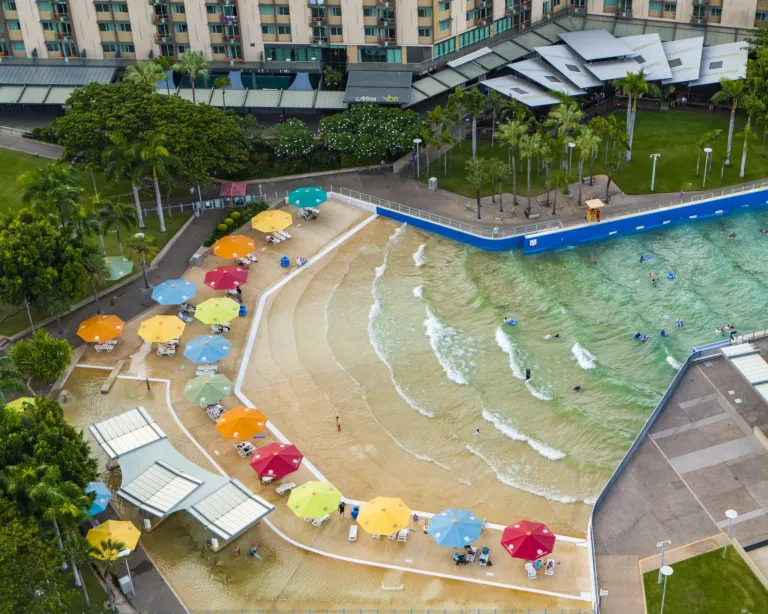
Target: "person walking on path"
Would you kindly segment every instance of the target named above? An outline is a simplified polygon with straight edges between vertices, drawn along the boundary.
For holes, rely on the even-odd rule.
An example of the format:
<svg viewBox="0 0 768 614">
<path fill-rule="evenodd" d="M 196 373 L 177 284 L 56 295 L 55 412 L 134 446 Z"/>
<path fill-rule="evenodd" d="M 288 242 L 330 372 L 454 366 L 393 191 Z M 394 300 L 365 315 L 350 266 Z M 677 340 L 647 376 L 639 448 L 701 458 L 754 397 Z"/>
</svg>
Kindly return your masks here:
<svg viewBox="0 0 768 614">
<path fill-rule="evenodd" d="M 346 505 L 344 501 L 340 501 L 338 508 L 339 514 L 341 518 L 344 518 L 345 509 Z"/>
</svg>

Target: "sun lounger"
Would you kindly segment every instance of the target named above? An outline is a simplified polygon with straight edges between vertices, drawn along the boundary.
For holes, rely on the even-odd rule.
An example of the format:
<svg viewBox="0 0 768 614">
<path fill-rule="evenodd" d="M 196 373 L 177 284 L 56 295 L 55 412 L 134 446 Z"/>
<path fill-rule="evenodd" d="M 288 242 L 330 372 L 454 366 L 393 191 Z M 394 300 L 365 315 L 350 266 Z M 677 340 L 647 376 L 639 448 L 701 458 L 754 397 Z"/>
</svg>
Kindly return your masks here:
<svg viewBox="0 0 768 614">
<path fill-rule="evenodd" d="M 180 319 L 187 324 L 191 324 L 194 320 L 191 316 L 187 315 L 180 310 L 176 314 L 179 319 Z"/>
<path fill-rule="evenodd" d="M 490 559 L 490 551 L 487 546 L 483 546 L 479 560 L 479 565 L 483 567 L 487 565 Z"/>
<path fill-rule="evenodd" d="M 173 346 L 175 347 L 179 346 L 180 342 L 180 339 L 176 338 L 177 339 L 173 339 L 165 343 L 165 345 Z"/>
<path fill-rule="evenodd" d="M 303 209 L 298 212 L 298 217 L 305 219 L 315 219 L 317 218 L 317 214 L 312 212 L 308 209 Z"/>
<path fill-rule="evenodd" d="M 475 561 L 475 557 L 477 552 L 477 548 L 472 547 L 466 549 L 466 558 L 469 563 L 473 563 Z"/>
<path fill-rule="evenodd" d="M 221 335 L 225 335 L 229 333 L 231 329 L 231 325 L 228 323 L 223 325 L 219 324 L 212 324 L 211 329 L 213 334 Z"/>
<path fill-rule="evenodd" d="M 313 520 L 312 524 L 316 527 L 319 527 L 327 521 L 328 521 L 330 517 L 329 513 L 323 517 L 322 518 Z"/>
<path fill-rule="evenodd" d="M 531 580 L 537 579 L 537 573 L 535 568 L 532 563 L 528 562 L 526 562 L 524 566 L 528 576 L 528 579 Z"/>
<path fill-rule="evenodd" d="M 258 263 L 258 259 L 255 253 L 251 253 L 246 256 L 247 260 L 251 263 Z"/>
<path fill-rule="evenodd" d="M 372 534 L 372 538 L 376 540 L 380 540 L 381 536 L 380 534 Z"/>
<path fill-rule="evenodd" d="M 409 531 L 408 529 L 401 529 L 397 534 L 397 541 L 400 542 L 406 542 L 407 540 L 408 535 Z"/>
<path fill-rule="evenodd" d="M 164 344 L 158 344 L 157 355 L 160 356 L 174 356 L 176 352 L 176 348 L 174 345 Z"/>
<path fill-rule="evenodd" d="M 273 480 L 274 478 L 270 476 L 264 476 L 259 478 L 262 484 L 270 484 Z"/>
<path fill-rule="evenodd" d="M 225 412 L 223 406 L 217 404 L 206 409 L 206 414 L 212 421 L 216 422 L 220 416 Z"/>
<path fill-rule="evenodd" d="M 267 235 L 266 238 L 267 243 L 273 244 L 277 244 L 281 242 L 283 240 L 278 237 L 274 235 Z"/>
<path fill-rule="evenodd" d="M 114 349 L 116 345 L 116 340 L 107 342 L 96 344 L 94 346 L 95 351 L 100 352 L 105 351 L 110 352 Z"/>
<path fill-rule="evenodd" d="M 223 408 L 223 406 L 219 403 L 202 403 L 200 404 L 203 409 L 220 408 L 224 409 Z"/>
<path fill-rule="evenodd" d="M 206 375 L 213 375 L 217 373 L 218 368 L 216 364 L 207 364 L 205 365 L 197 366 L 196 373 L 197 376 Z"/>
<path fill-rule="evenodd" d="M 357 541 L 358 527 L 356 524 L 354 524 L 350 526 L 348 536 L 348 541 L 353 542 Z"/>
<path fill-rule="evenodd" d="M 246 458 L 247 456 L 255 451 L 255 447 L 249 442 L 245 441 L 234 445 L 238 453 L 241 457 Z"/>
<path fill-rule="evenodd" d="M 278 231 L 274 233 L 274 234 L 283 241 L 287 240 L 292 238 L 292 236 L 286 232 L 284 231 Z"/>
<path fill-rule="evenodd" d="M 297 486 L 294 482 L 290 482 L 288 483 L 282 484 L 276 488 L 276 490 L 277 494 L 282 495 L 283 495 L 291 490 Z"/>
<path fill-rule="evenodd" d="M 246 258 L 235 258 L 235 263 L 243 268 L 248 269 L 250 265 L 251 261 Z"/>
<path fill-rule="evenodd" d="M 424 522 L 423 528 L 424 534 L 428 534 L 429 532 L 429 522 L 427 521 Z"/>
<path fill-rule="evenodd" d="M 183 303 L 179 306 L 179 310 L 185 313 L 191 314 L 195 314 L 196 309 L 195 307 L 187 303 Z"/>
<path fill-rule="evenodd" d="M 398 533 L 393 533 L 388 536 L 389 540 L 395 541 L 397 538 Z"/>
<path fill-rule="evenodd" d="M 545 567 L 545 575 L 549 576 L 553 576 L 555 572 L 555 560 L 551 558 L 547 559 Z"/>
<path fill-rule="evenodd" d="M 320 214 L 320 210 L 316 208 L 310 207 L 305 209 L 308 213 L 313 214 L 316 216 L 317 216 Z"/>
</svg>

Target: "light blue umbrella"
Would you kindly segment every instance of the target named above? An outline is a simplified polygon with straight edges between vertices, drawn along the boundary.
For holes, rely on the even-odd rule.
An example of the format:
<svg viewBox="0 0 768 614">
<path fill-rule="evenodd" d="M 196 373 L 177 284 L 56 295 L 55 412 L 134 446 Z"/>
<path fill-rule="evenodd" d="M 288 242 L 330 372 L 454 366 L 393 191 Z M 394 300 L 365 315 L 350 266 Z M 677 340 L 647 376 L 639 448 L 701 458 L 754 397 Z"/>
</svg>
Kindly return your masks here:
<svg viewBox="0 0 768 614">
<path fill-rule="evenodd" d="M 438 545 L 459 548 L 463 547 L 478 539 L 481 533 L 483 523 L 470 511 L 453 508 L 449 508 L 430 519 L 428 534 L 435 540 Z"/>
<path fill-rule="evenodd" d="M 112 497 L 112 494 L 105 484 L 101 482 L 90 482 L 85 489 L 85 493 L 95 493 L 96 496 L 91 506 L 88 511 L 89 516 L 93 516 L 106 510 L 108 504 Z"/>
<path fill-rule="evenodd" d="M 154 287 L 152 294 L 152 299 L 162 305 L 179 305 L 194 297 L 196 292 L 196 286 L 190 282 L 182 279 L 169 279 Z"/>
<path fill-rule="evenodd" d="M 289 193 L 288 203 L 300 208 L 316 207 L 326 201 L 328 197 L 326 191 L 316 187 L 303 187 Z"/>
<path fill-rule="evenodd" d="M 192 362 L 198 364 L 206 364 L 215 363 L 229 355 L 231 347 L 231 343 L 221 336 L 217 335 L 202 335 L 186 343 L 184 351 L 184 356 Z"/>
</svg>

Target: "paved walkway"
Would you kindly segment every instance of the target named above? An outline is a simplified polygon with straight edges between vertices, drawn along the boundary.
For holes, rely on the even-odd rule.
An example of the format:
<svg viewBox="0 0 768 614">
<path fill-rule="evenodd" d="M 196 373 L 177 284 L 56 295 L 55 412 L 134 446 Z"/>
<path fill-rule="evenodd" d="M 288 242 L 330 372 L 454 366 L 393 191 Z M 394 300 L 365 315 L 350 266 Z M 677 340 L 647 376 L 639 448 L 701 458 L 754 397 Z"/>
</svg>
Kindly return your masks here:
<svg viewBox="0 0 768 614">
<path fill-rule="evenodd" d="M 0 147 L 33 155 L 37 154 L 41 157 L 57 160 L 60 158 L 63 152 L 63 148 L 57 145 L 49 144 L 36 141 L 31 141 L 20 136 L 2 131 L 0 126 Z"/>
</svg>

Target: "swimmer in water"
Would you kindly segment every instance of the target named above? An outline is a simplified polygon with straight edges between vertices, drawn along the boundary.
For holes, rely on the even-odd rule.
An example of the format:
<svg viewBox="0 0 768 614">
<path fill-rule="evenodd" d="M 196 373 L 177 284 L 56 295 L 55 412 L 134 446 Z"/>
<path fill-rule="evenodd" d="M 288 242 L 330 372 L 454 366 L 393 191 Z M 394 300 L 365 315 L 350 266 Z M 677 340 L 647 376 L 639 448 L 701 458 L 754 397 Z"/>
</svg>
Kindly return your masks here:
<svg viewBox="0 0 768 614">
<path fill-rule="evenodd" d="M 648 277 L 652 279 L 655 277 L 655 274 L 652 270 L 650 273 L 649 271 Z"/>
<path fill-rule="evenodd" d="M 715 330 L 716 334 L 720 334 L 721 336 L 724 332 L 724 329 L 721 327 L 717 327 Z"/>
<path fill-rule="evenodd" d="M 768 229 L 761 229 L 763 228 L 759 229 L 759 232 L 764 233 L 762 234 L 768 235 Z"/>
<path fill-rule="evenodd" d="M 736 234 L 735 232 L 728 235 L 728 239 L 730 240 L 736 237 L 737 236 L 737 232 Z"/>
<path fill-rule="evenodd" d="M 677 327 L 684 327 L 684 321 L 678 318 L 679 319 L 676 319 L 675 323 Z"/>
<path fill-rule="evenodd" d="M 658 283 L 658 280 L 654 278 L 652 280 L 652 284 L 655 285 Z"/>
<path fill-rule="evenodd" d="M 736 328 L 731 324 L 727 324 L 725 327 L 726 330 L 730 330 Z"/>
<path fill-rule="evenodd" d="M 582 387 L 579 385 L 573 387 L 573 392 L 575 393 L 579 393 L 582 391 Z"/>
<path fill-rule="evenodd" d="M 525 380 L 527 381 L 531 379 L 531 372 L 530 368 L 526 368 L 525 371 Z"/>
<path fill-rule="evenodd" d="M 663 329 L 659 332 L 659 336 L 662 337 L 667 337 L 669 336 L 667 332 Z"/>
<path fill-rule="evenodd" d="M 643 256 L 641 256 L 639 261 L 641 262 L 639 263 L 643 263 L 645 261 L 645 257 Z"/>
</svg>

